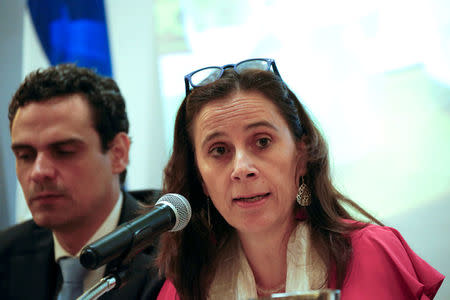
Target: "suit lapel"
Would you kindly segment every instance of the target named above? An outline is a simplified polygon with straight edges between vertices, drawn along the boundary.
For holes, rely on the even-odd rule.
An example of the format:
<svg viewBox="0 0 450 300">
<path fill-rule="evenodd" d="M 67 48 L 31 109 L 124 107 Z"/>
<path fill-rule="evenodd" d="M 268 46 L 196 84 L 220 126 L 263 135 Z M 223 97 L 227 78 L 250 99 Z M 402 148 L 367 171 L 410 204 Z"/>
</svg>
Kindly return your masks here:
<svg viewBox="0 0 450 300">
<path fill-rule="evenodd" d="M 137 200 L 133 198 L 129 193 L 123 192 L 123 202 L 121 212 L 119 219 L 119 225 L 131 220 L 138 216 L 140 207 Z M 106 266 L 105 273 L 104 275 L 109 274 L 113 271 L 115 266 L 111 263 Z"/>
<path fill-rule="evenodd" d="M 18 267 L 11 272 L 11 283 L 14 294 L 19 299 L 27 299 L 31 296 L 35 299 L 53 299 L 55 294 L 56 286 L 56 282 L 60 281 L 58 269 L 54 259 L 53 240 L 51 232 L 47 229 L 41 228 L 35 225 L 27 243 L 23 245 L 23 248 L 18 251 L 16 256 L 11 257 L 11 265 Z M 28 282 L 23 282 L 22 278 L 29 278 Z M 16 281 L 14 277 L 18 279 Z"/>
<path fill-rule="evenodd" d="M 111 291 L 103 295 L 100 299 L 103 300 L 116 300 L 128 298 L 133 299 L 137 297 L 142 291 L 142 280 L 132 280 L 127 283 L 127 285 L 119 289 Z M 119 220 L 119 225 L 136 218 L 139 214 L 140 207 L 137 200 L 128 193 L 123 191 L 123 204 Z M 143 270 L 148 264 L 148 258 L 138 255 L 131 263 L 129 267 L 132 272 L 136 273 Z M 114 269 L 114 265 L 108 264 L 105 271 L 105 274 L 110 274 Z"/>
<path fill-rule="evenodd" d="M 135 218 L 139 215 L 139 211 L 142 207 L 138 204 L 138 200 L 137 200 L 127 192 L 123 192 L 123 199 L 124 199 L 120 217 L 119 220 L 119 224 L 129 221 Z"/>
<path fill-rule="evenodd" d="M 107 293 L 99 299 L 103 300 L 140 299 L 155 299 L 164 282 L 164 278 L 159 278 L 158 271 L 152 264 L 156 253 L 154 247 L 149 247 L 149 248 L 136 255 L 130 263 L 129 269 L 134 276 L 130 279 L 126 285 L 119 289 L 114 290 Z M 137 200 L 135 199 L 129 194 L 125 192 L 124 195 L 124 200 L 119 223 L 121 224 L 137 217 L 142 209 Z M 111 265 L 108 265 L 106 272 L 111 271 Z"/>
</svg>

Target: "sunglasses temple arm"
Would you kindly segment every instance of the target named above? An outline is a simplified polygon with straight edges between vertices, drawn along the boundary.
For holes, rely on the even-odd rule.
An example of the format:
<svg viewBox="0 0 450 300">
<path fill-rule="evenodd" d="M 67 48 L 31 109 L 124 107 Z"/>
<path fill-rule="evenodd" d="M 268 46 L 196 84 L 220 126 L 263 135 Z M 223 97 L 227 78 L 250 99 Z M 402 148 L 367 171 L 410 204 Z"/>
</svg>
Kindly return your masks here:
<svg viewBox="0 0 450 300">
<path fill-rule="evenodd" d="M 281 76 L 276 66 L 275 61 L 273 61 L 272 64 L 273 70 L 276 75 L 281 78 Z"/>
<path fill-rule="evenodd" d="M 185 81 L 185 87 L 186 95 L 187 97 L 190 92 L 190 84 L 188 78 L 185 77 L 184 79 Z"/>
</svg>

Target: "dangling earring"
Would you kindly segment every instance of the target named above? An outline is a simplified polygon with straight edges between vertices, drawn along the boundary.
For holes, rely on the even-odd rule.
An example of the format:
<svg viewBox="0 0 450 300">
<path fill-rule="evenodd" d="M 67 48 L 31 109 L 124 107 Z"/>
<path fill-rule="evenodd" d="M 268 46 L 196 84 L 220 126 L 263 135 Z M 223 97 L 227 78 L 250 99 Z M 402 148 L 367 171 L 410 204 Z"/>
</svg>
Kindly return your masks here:
<svg viewBox="0 0 450 300">
<path fill-rule="evenodd" d="M 311 193 L 308 187 L 304 181 L 304 177 L 302 175 L 301 179 L 301 183 L 302 182 L 298 189 L 298 194 L 297 192 L 296 199 L 297 203 L 301 206 L 309 206 L 311 203 Z"/>
<path fill-rule="evenodd" d="M 212 226 L 210 216 L 210 202 L 212 201 L 210 197 L 208 196 L 206 197 L 207 205 L 207 209 L 206 207 L 207 213 L 207 217 L 206 215 L 208 225 L 209 235 L 210 242 L 214 245 L 217 245 L 217 239 L 215 238 L 215 234 L 213 229 Z"/>
<path fill-rule="evenodd" d="M 207 196 L 207 219 L 209 228 L 211 228 L 210 213 L 210 202 L 211 200 L 209 196 Z"/>
</svg>

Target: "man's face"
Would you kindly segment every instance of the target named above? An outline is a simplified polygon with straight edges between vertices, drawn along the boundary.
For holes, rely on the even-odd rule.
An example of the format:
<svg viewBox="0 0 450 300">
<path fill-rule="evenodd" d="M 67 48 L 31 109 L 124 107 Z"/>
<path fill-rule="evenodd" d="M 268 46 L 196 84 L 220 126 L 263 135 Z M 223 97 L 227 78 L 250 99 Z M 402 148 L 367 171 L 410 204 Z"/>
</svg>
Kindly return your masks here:
<svg viewBox="0 0 450 300">
<path fill-rule="evenodd" d="M 38 225 L 54 229 L 69 229 L 75 226 L 85 226 L 99 219 L 103 220 L 109 213 L 117 199 L 119 191 L 118 174 L 125 168 L 117 167 L 116 156 L 113 150 L 102 151 L 99 135 L 94 128 L 91 112 L 87 102 L 82 96 L 76 94 L 52 98 L 47 101 L 38 103 L 31 103 L 19 109 L 13 121 L 11 130 L 12 148 L 16 158 L 16 172 L 21 185 L 29 208 L 35 221 Z"/>
</svg>

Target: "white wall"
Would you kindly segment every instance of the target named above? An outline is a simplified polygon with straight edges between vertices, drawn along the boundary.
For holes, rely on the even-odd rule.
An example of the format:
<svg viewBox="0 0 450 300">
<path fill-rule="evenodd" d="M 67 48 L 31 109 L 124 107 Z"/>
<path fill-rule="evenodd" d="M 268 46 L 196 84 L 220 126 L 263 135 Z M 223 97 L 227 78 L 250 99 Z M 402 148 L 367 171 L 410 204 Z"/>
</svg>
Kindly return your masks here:
<svg viewBox="0 0 450 300">
<path fill-rule="evenodd" d="M 162 184 L 162 170 L 168 158 L 164 141 L 164 117 L 162 110 L 158 76 L 156 45 L 154 39 L 154 27 L 152 14 L 153 8 L 153 1 L 140 0 L 124 1 L 105 0 L 113 69 L 114 76 L 126 100 L 128 113 L 130 121 L 130 135 L 132 139 L 131 152 L 130 156 L 131 160 L 128 172 L 127 186 L 130 190 L 154 188 L 160 188 Z"/>
<path fill-rule="evenodd" d="M 10 148 L 9 121 L 7 115 L 8 107 L 11 97 L 20 83 L 21 79 L 22 51 L 22 24 L 24 0 L 18 1 L 3 1 L 0 5 L 0 126 L 1 130 L 0 139 L 0 230 L 5 227 L 15 222 L 14 214 L 15 212 L 15 201 L 14 203 L 16 185 L 14 163 L 14 157 Z"/>
</svg>

